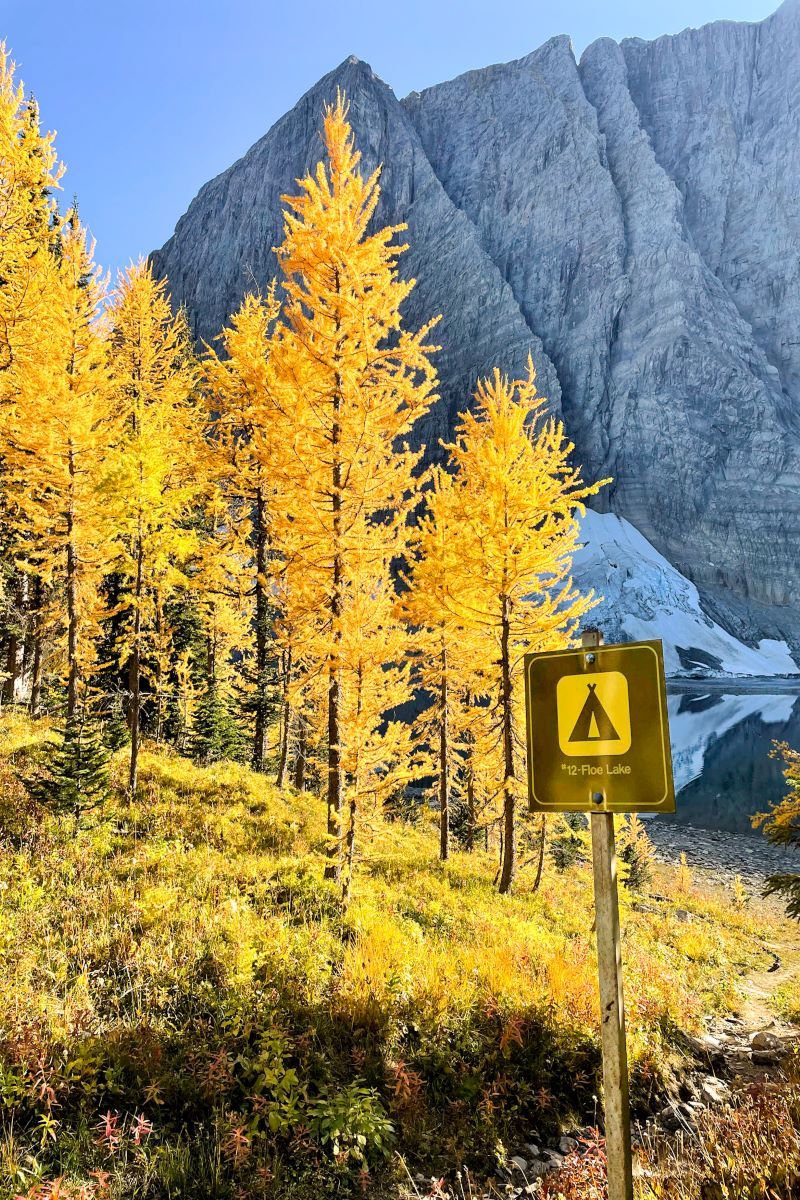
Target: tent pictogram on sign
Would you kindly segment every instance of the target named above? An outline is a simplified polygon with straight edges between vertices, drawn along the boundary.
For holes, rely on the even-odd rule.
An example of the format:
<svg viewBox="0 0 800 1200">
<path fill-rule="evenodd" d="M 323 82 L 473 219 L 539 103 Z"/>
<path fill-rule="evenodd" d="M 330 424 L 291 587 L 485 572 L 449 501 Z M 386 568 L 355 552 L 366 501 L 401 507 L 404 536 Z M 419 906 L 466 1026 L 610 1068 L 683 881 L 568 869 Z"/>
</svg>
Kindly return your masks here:
<svg viewBox="0 0 800 1200">
<path fill-rule="evenodd" d="M 569 738 L 570 742 L 620 740 L 609 716 L 599 699 L 596 692 L 596 683 L 587 683 L 588 694 L 577 721 Z"/>
<path fill-rule="evenodd" d="M 631 718 L 627 679 L 622 672 L 611 671 L 565 675 L 558 681 L 555 698 L 557 710 L 558 739 L 562 753 L 571 757 L 593 757 L 626 754 L 631 747 Z"/>
</svg>

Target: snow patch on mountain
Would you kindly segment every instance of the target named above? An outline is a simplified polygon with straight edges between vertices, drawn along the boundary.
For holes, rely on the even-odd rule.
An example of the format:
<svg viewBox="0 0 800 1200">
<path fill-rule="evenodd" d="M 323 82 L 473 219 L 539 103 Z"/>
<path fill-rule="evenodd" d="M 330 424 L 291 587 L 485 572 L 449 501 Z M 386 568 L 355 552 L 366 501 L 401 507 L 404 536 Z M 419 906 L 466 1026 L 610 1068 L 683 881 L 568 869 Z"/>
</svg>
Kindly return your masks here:
<svg viewBox="0 0 800 1200">
<path fill-rule="evenodd" d="M 697 588 L 662 556 L 630 522 L 613 514 L 600 514 L 588 509 L 582 523 L 583 546 L 576 554 L 573 567 L 575 582 L 582 590 L 593 589 L 602 599 L 588 619 L 602 630 L 607 642 L 646 640 L 659 637 L 663 641 L 666 673 L 672 676 L 699 674 L 745 676 L 796 675 L 800 673 L 785 642 L 763 638 L 756 647 L 748 647 L 703 613 Z"/>
</svg>

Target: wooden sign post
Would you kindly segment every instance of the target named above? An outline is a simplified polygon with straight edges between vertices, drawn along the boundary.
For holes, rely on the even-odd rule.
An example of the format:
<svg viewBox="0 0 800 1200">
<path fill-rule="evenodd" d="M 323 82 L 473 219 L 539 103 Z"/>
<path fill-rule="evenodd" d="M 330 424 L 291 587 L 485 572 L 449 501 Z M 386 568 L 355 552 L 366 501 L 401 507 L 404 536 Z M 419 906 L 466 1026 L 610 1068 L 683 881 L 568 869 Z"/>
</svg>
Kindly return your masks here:
<svg viewBox="0 0 800 1200">
<path fill-rule="evenodd" d="M 609 1200 L 633 1200 L 630 1112 L 614 823 L 614 812 L 675 811 L 662 649 L 659 641 L 605 647 L 599 630 L 585 631 L 581 649 L 527 655 L 525 661 L 529 796 L 532 812 L 589 812 L 591 827 L 603 1062 L 605 1130 Z"/>
<path fill-rule="evenodd" d="M 604 1086 L 604 1110 L 609 1200 L 633 1200 L 632 1151 L 631 1147 L 629 1085 L 625 1023 L 614 820 L 613 812 L 594 812 L 590 814 L 594 884 Z M 583 634 L 583 647 L 601 645 L 601 635 L 594 629 Z"/>
</svg>

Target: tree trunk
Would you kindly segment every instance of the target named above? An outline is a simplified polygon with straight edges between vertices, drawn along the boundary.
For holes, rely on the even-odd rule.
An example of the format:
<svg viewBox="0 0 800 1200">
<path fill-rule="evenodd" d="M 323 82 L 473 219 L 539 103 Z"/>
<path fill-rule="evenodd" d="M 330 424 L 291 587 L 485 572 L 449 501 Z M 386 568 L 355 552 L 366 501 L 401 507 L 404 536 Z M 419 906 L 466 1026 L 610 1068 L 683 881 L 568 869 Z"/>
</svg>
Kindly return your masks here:
<svg viewBox="0 0 800 1200">
<path fill-rule="evenodd" d="M 78 605 L 77 582 L 77 559 L 74 541 L 74 513 L 71 497 L 67 517 L 67 563 L 66 598 L 68 635 L 67 640 L 68 670 L 67 721 L 72 721 L 77 713 L 79 680 L 78 669 Z M 73 451 L 70 446 L 68 462 L 71 485 L 74 478 L 75 470 Z"/>
<path fill-rule="evenodd" d="M 253 770 L 265 772 L 268 747 L 269 702 L 268 695 L 269 641 L 269 612 L 267 588 L 268 555 L 267 502 L 263 487 L 259 486 L 256 498 L 255 513 L 256 568 L 255 601 L 256 674 L 255 721 L 252 762 Z"/>
<path fill-rule="evenodd" d="M 161 745 L 163 732 L 163 692 L 164 686 L 163 653 L 164 620 L 162 599 L 159 593 L 156 606 L 156 641 L 157 649 L 155 667 L 156 715 L 156 744 Z"/>
<path fill-rule="evenodd" d="M 333 464 L 332 471 L 333 563 L 331 598 L 332 652 L 329 667 L 328 692 L 328 757 L 327 824 L 329 839 L 329 853 L 334 861 L 326 868 L 325 876 L 340 881 L 342 860 L 341 823 L 343 795 L 341 757 L 341 676 L 339 660 L 339 649 L 341 637 L 342 593 L 343 566 L 341 548 L 342 468 L 339 450 L 341 432 L 339 418 L 341 402 L 338 378 L 333 401 L 333 419 L 331 435 Z"/>
<path fill-rule="evenodd" d="M 542 878 L 545 854 L 547 827 L 546 814 L 543 812 L 541 820 L 540 840 L 537 870 L 533 887 L 534 892 L 538 890 Z"/>
<path fill-rule="evenodd" d="M 32 632 L 33 646 L 31 676 L 30 715 L 35 718 L 39 716 L 41 700 L 42 682 L 43 633 L 42 628 L 43 588 L 41 579 L 37 574 L 34 578 L 33 587 L 33 623 Z"/>
<path fill-rule="evenodd" d="M 340 741 L 340 677 L 337 664 L 332 663 L 329 670 L 328 703 L 328 779 L 327 802 L 327 830 L 331 841 L 328 853 L 336 860 L 326 868 L 326 877 L 339 879 L 341 871 L 341 847 L 340 843 L 341 831 L 342 787 Z"/>
<path fill-rule="evenodd" d="M 342 901 L 345 908 L 349 904 L 351 893 L 354 868 L 354 860 L 356 836 L 357 808 L 358 789 L 354 784 L 349 790 L 349 819 L 346 840 L 346 860 L 344 872 L 344 880 L 342 890 Z"/>
<path fill-rule="evenodd" d="M 476 813 L 474 773 L 471 764 L 468 764 L 466 778 L 467 812 L 468 820 L 466 838 L 466 848 L 467 852 L 473 852 L 475 845 Z"/>
<path fill-rule="evenodd" d="M 141 604 L 143 585 L 143 545 L 140 531 L 137 541 L 136 554 L 136 577 L 134 599 L 134 618 L 132 648 L 129 663 L 130 719 L 131 744 L 129 778 L 129 787 L 132 797 L 136 793 L 138 782 L 138 765 L 140 738 L 140 706 L 141 702 L 140 685 L 141 651 Z"/>
<path fill-rule="evenodd" d="M 206 642 L 207 664 L 207 675 L 210 685 L 213 686 L 216 681 L 216 657 L 217 649 L 216 638 L 215 633 L 207 635 Z"/>
<path fill-rule="evenodd" d="M 307 753 L 307 721 L 305 715 L 301 713 L 298 718 L 298 733 L 296 754 L 294 766 L 294 787 L 300 792 L 305 788 L 305 776 Z"/>
<path fill-rule="evenodd" d="M 275 785 L 282 789 L 286 783 L 291 735 L 292 717 L 292 712 L 289 694 L 289 689 L 291 678 L 292 663 L 291 648 L 284 655 L 283 697 L 282 706 L 282 724 L 281 747 L 278 772 Z"/>
<path fill-rule="evenodd" d="M 357 806 L 360 789 L 360 754 L 359 754 L 349 792 L 349 818 L 346 839 L 344 878 L 342 889 L 342 901 L 345 909 L 348 905 L 350 900 L 354 868 L 357 815 Z M 359 663 L 357 675 L 357 693 L 356 704 L 357 716 L 360 720 L 362 707 L 363 687 L 363 677 L 362 664 Z"/>
<path fill-rule="evenodd" d="M 24 592 L 24 578 L 17 572 L 13 589 L 13 609 L 11 613 L 11 622 L 6 650 L 6 669 L 7 677 L 3 683 L 2 698 L 5 703 L 15 704 L 18 680 L 25 675 L 25 638 L 21 641 L 18 630 L 23 621 L 26 608 L 26 598 Z M 20 662 L 20 650 L 22 650 L 22 662 Z"/>
<path fill-rule="evenodd" d="M 448 706 L 447 651 L 443 641 L 441 652 L 440 712 L 439 729 L 440 735 L 439 758 L 440 841 L 440 860 L 448 861 L 450 848 L 449 805 L 448 744 L 449 740 Z"/>
<path fill-rule="evenodd" d="M 3 684 L 3 702 L 13 704 L 15 698 L 16 684 L 18 674 L 19 644 L 18 635 L 14 632 L 9 632 L 6 661 L 6 672 L 7 676 Z"/>
<path fill-rule="evenodd" d="M 24 633 L 22 641 L 22 653 L 20 669 L 20 676 L 24 688 L 29 677 L 33 652 L 33 632 L 31 591 L 30 587 L 31 581 L 27 573 L 20 581 L 18 592 L 18 601 L 20 612 L 24 614 Z"/>
<path fill-rule="evenodd" d="M 499 890 L 500 894 L 507 894 L 512 889 L 516 868 L 515 799 L 514 790 L 515 774 L 514 753 L 511 669 L 510 654 L 510 606 L 508 596 L 502 596 L 501 632 L 501 721 L 504 773 L 503 840 L 503 854 Z"/>
</svg>

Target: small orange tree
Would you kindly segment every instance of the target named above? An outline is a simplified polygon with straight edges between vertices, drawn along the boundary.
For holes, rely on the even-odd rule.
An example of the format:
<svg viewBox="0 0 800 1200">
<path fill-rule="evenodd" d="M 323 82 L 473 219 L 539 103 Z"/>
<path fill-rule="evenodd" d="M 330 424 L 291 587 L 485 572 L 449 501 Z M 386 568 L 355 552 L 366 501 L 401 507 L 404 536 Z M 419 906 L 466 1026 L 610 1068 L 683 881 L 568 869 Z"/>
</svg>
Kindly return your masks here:
<svg viewBox="0 0 800 1200">
<path fill-rule="evenodd" d="M 775 743 L 773 756 L 782 759 L 784 776 L 788 789 L 784 798 L 767 813 L 760 814 L 754 819 L 754 823 L 763 827 L 769 842 L 788 848 L 800 847 L 800 753 L 785 743 Z M 788 916 L 800 920 L 800 873 L 784 872 L 772 875 L 767 881 L 766 894 L 778 894 L 786 899 Z"/>
<path fill-rule="evenodd" d="M 457 552 L 453 557 L 446 594 L 449 611 L 483 643 L 482 664 L 487 677 L 497 756 L 497 772 L 503 798 L 503 848 L 499 887 L 502 894 L 511 890 L 516 870 L 516 803 L 522 787 L 523 717 L 522 661 L 525 653 L 569 644 L 583 615 L 593 606 L 593 596 L 581 594 L 572 583 L 570 571 L 580 532 L 577 516 L 586 500 L 608 481 L 586 485 L 571 460 L 573 445 L 566 440 L 561 422 L 544 416 L 545 399 L 536 394 L 534 365 L 529 361 L 528 378 L 511 382 L 498 371 L 477 385 L 474 410 L 461 418 L 449 456 L 456 473 L 448 518 L 457 534 Z"/>
</svg>

